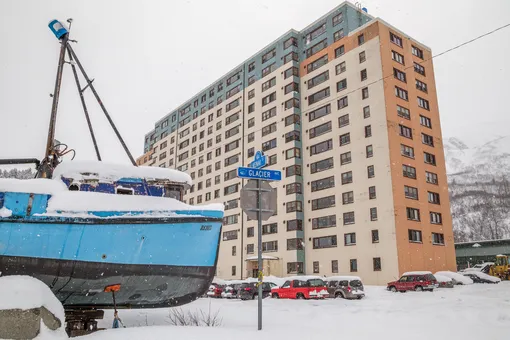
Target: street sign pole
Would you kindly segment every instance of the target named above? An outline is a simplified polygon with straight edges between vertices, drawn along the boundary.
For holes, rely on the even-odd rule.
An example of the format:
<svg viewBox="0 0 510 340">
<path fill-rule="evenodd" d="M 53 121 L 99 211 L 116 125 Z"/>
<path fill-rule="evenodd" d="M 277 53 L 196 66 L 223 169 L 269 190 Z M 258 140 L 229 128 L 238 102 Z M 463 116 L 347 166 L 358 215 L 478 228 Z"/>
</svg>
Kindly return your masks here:
<svg viewBox="0 0 510 340">
<path fill-rule="evenodd" d="M 262 197 L 261 193 L 262 185 L 261 181 L 259 178 L 257 181 L 257 198 L 258 220 L 258 269 L 259 273 L 258 278 L 258 330 L 262 330 L 262 294 L 263 296 L 262 287 L 262 254 Z"/>
</svg>

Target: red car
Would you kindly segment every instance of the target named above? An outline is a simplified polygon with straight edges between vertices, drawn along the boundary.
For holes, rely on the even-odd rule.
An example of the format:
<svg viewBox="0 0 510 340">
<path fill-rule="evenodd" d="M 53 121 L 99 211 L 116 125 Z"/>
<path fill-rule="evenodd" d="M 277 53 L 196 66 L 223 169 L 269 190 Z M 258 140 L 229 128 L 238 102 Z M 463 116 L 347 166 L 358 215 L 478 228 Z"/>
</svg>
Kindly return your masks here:
<svg viewBox="0 0 510 340">
<path fill-rule="evenodd" d="M 431 272 L 408 272 L 403 274 L 401 278 L 397 281 L 389 282 L 387 285 L 387 289 L 393 292 L 403 292 L 412 290 L 417 291 L 433 291 L 434 289 L 440 287 L 436 279 Z"/>
<path fill-rule="evenodd" d="M 274 298 L 304 299 L 319 299 L 328 297 L 328 293 L 327 288 L 325 283 L 322 279 L 318 278 L 309 278 L 305 277 L 301 278 L 299 277 L 288 280 L 280 287 L 276 287 L 271 289 L 271 296 Z"/>
<path fill-rule="evenodd" d="M 223 297 L 221 295 L 225 286 L 214 283 L 212 283 L 208 290 L 206 294 L 209 297 L 219 298 Z"/>
</svg>

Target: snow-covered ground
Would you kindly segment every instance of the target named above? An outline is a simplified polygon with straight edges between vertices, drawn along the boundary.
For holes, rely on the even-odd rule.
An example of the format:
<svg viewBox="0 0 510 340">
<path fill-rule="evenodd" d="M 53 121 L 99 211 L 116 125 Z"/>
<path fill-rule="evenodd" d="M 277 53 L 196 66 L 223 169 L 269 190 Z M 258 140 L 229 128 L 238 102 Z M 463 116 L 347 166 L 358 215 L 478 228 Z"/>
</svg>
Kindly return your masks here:
<svg viewBox="0 0 510 340">
<path fill-rule="evenodd" d="M 387 292 L 384 287 L 366 287 L 366 299 L 350 301 L 341 299 L 315 300 L 280 300 L 268 298 L 264 300 L 263 331 L 257 331 L 257 301 L 248 301 L 217 299 L 200 299 L 181 308 L 185 311 L 209 310 L 218 311 L 223 320 L 220 328 L 169 326 L 169 309 L 131 310 L 122 310 L 118 313 L 127 329 L 111 329 L 83 337 L 83 340 L 107 340 L 196 339 L 225 340 L 232 339 L 252 340 L 264 338 L 277 339 L 324 339 L 335 338 L 393 340 L 406 339 L 421 340 L 464 339 L 506 339 L 510 331 L 510 282 L 503 282 L 499 284 L 477 284 L 466 286 L 457 286 L 453 289 L 438 289 L 433 292 L 421 292 L 395 293 Z M 99 323 L 101 327 L 111 328 L 113 311 L 106 311 L 104 320 Z"/>
</svg>

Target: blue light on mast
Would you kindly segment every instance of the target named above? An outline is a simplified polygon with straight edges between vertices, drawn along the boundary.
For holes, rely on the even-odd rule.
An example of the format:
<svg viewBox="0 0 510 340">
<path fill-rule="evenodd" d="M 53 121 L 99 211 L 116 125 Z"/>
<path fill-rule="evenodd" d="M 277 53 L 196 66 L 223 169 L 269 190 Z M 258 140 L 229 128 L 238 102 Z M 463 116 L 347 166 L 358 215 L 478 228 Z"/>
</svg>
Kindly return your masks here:
<svg viewBox="0 0 510 340">
<path fill-rule="evenodd" d="M 68 35 L 68 31 L 63 24 L 59 21 L 55 19 L 48 24 L 48 26 L 50 29 L 59 40 L 63 38 L 67 33 Z"/>
</svg>

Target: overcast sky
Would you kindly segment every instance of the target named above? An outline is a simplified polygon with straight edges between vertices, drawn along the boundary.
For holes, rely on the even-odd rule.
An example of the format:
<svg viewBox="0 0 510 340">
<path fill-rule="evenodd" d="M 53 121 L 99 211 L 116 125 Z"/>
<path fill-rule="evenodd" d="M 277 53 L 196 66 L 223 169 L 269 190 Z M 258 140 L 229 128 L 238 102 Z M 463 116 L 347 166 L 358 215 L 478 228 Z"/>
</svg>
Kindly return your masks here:
<svg viewBox="0 0 510 340">
<path fill-rule="evenodd" d="M 152 129 L 156 121 L 291 28 L 300 30 L 342 2 L 331 0 L 308 1 L 304 0 L 245 0 L 99 1 L 79 1 L 0 0 L 0 157 L 42 157 L 44 150 L 52 100 L 49 95 L 53 92 L 59 44 L 47 27 L 49 21 L 56 18 L 64 22 L 68 17 L 73 17 L 72 38 L 79 41 L 74 47 L 109 111 L 135 157 L 143 153 L 143 136 Z M 509 85 L 510 27 L 434 60 L 443 137 L 459 137 L 472 146 L 501 135 L 510 135 Z M 362 4 L 372 16 L 379 17 L 430 47 L 435 54 L 510 22 L 510 1 L 432 0 L 423 1 L 395 0 L 364 0 Z M 77 159 L 94 159 L 94 153 L 70 68 L 66 68 L 59 109 L 57 139 L 77 149 Z M 128 161 L 89 90 L 87 101 L 104 160 L 119 162 Z"/>
</svg>

